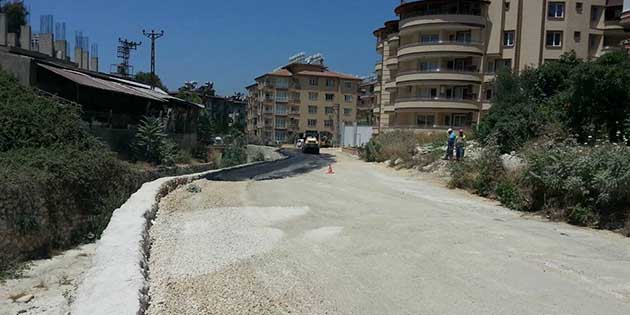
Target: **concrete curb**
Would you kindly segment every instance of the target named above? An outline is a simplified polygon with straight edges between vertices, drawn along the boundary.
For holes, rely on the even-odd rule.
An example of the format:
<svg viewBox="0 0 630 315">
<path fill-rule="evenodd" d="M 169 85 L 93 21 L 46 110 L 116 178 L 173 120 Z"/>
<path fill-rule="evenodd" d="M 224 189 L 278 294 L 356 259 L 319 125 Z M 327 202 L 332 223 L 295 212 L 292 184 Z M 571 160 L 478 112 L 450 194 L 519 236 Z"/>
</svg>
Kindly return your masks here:
<svg viewBox="0 0 630 315">
<path fill-rule="evenodd" d="M 156 213 L 160 199 L 180 186 L 205 177 L 209 175 L 260 164 L 272 163 L 278 160 L 250 163 L 228 168 L 187 175 L 161 178 L 151 182 L 146 183 L 125 202 L 122 206 L 113 212 L 111 219 L 100 240 L 96 242 L 96 253 L 93 259 L 93 265 L 85 274 L 77 289 L 76 298 L 71 308 L 71 314 L 107 315 L 144 314 L 149 304 L 148 287 L 148 261 L 150 253 L 150 245 L 149 230 Z M 281 153 L 284 159 L 289 157 Z"/>
</svg>

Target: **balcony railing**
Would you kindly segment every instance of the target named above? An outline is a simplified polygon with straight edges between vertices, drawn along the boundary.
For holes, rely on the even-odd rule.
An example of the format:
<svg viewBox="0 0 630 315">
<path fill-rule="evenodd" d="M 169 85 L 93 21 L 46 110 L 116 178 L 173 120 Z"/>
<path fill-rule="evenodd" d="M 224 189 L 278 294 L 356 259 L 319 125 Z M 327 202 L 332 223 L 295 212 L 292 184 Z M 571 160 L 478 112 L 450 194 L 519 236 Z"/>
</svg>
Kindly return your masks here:
<svg viewBox="0 0 630 315">
<path fill-rule="evenodd" d="M 463 129 L 466 131 L 470 131 L 473 127 L 473 123 L 461 126 L 455 125 L 448 125 L 426 124 L 395 124 L 391 125 L 387 128 L 383 128 L 386 130 L 390 129 L 411 129 L 434 130 L 446 130 L 450 128 L 457 130 L 459 129 Z"/>
<path fill-rule="evenodd" d="M 480 41 L 466 40 L 438 40 L 434 41 L 422 41 L 407 43 L 399 47 L 399 50 L 405 48 L 418 46 L 439 45 L 453 45 L 476 46 L 483 46 L 484 43 Z"/>
<path fill-rule="evenodd" d="M 451 102 L 461 102 L 478 103 L 477 95 L 474 94 L 470 95 L 458 97 L 436 96 L 437 97 L 423 96 L 400 97 L 396 99 L 396 102 L 408 102 L 419 101 L 424 102 L 422 101 Z"/>
<path fill-rule="evenodd" d="M 481 7 L 479 4 L 479 1 L 466 1 L 471 5 L 467 7 L 456 5 L 458 6 L 451 6 L 445 5 L 451 3 L 458 4 L 462 1 L 451 0 L 453 1 L 440 1 L 441 6 L 421 6 L 414 10 L 413 11 L 405 12 L 401 15 L 401 19 L 420 16 L 433 15 L 468 15 L 481 16 L 482 12 Z M 401 0 L 401 5 L 410 3 L 417 2 L 417 0 Z"/>
<path fill-rule="evenodd" d="M 451 68 L 447 67 L 443 68 L 419 69 L 408 69 L 399 71 L 397 75 L 401 75 L 419 73 L 459 73 L 476 74 L 480 73 L 478 66 L 465 66 L 462 68 Z"/>
</svg>

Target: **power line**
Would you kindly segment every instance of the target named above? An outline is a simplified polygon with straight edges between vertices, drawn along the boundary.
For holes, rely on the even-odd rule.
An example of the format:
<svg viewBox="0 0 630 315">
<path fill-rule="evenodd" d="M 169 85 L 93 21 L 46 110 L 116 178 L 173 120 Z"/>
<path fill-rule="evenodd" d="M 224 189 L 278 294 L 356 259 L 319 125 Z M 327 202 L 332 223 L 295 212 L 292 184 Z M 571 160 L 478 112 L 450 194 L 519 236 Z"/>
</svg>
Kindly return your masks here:
<svg viewBox="0 0 630 315">
<path fill-rule="evenodd" d="M 151 89 L 154 89 L 156 84 L 155 67 L 155 41 L 161 37 L 164 36 L 164 31 L 159 31 L 161 32 L 157 33 L 153 30 L 149 33 L 144 30 L 143 31 L 143 35 L 150 39 L 151 41 L 151 76 L 150 80 L 151 84 Z"/>
</svg>

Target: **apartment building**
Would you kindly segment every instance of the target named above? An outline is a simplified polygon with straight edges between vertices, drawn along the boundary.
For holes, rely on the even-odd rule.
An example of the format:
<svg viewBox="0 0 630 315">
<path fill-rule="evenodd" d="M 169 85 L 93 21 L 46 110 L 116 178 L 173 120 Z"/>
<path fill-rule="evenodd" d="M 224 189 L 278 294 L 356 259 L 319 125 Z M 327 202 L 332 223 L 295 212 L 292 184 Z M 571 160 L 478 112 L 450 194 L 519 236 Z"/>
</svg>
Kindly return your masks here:
<svg viewBox="0 0 630 315">
<path fill-rule="evenodd" d="M 465 129 L 473 127 L 491 106 L 493 91 L 491 83 L 498 71 L 507 68 L 517 71 L 559 58 L 564 53 L 574 50 L 579 58 L 588 59 L 597 57 L 609 51 L 620 49 L 625 35 L 620 20 L 623 9 L 623 0 L 617 0 L 423 0 L 419 1 L 404 1 L 394 10 L 399 19 L 386 22 L 384 26 L 374 31 L 377 42 L 377 51 L 381 57 L 375 67 L 379 83 L 376 87 L 378 107 L 374 109 L 377 120 L 377 129 L 399 128 L 431 129 L 452 127 Z"/>
<path fill-rule="evenodd" d="M 357 123 L 361 125 L 373 125 L 373 118 L 374 114 L 373 111 L 376 106 L 376 101 L 377 97 L 374 91 L 375 87 L 377 83 L 375 76 L 371 76 L 362 79 L 364 80 L 360 83 L 359 90 L 359 96 L 357 108 Z"/>
<path fill-rule="evenodd" d="M 307 131 L 317 131 L 325 138 L 333 142 L 338 141 L 339 129 L 344 124 L 353 124 L 356 120 L 357 103 L 360 79 L 350 75 L 330 71 L 323 63 L 323 58 L 317 55 L 307 58 L 301 54 L 291 59 L 289 64 L 274 71 L 258 77 L 255 84 L 248 86 L 247 129 L 248 135 L 261 137 L 265 142 L 278 143 L 287 143 L 302 135 Z"/>
</svg>

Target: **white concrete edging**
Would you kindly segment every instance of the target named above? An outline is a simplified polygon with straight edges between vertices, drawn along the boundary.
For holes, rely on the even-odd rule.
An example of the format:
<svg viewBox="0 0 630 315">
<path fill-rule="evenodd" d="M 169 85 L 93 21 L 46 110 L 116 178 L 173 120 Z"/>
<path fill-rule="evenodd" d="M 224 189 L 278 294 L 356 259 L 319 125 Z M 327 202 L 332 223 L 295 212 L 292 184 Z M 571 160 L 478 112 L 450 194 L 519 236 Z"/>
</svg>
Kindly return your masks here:
<svg viewBox="0 0 630 315">
<path fill-rule="evenodd" d="M 96 250 L 92 266 L 85 274 L 77 289 L 76 298 L 71 308 L 71 314 L 80 315 L 107 315 L 144 314 L 149 302 L 148 291 L 148 261 L 150 244 L 148 233 L 160 199 L 178 187 L 211 174 L 266 163 L 274 162 L 276 160 L 250 163 L 228 168 L 187 175 L 162 178 L 146 183 L 125 202 L 122 206 L 114 211 L 110 221 L 100 239 L 96 243 Z M 289 158 L 285 155 L 282 159 Z"/>
</svg>

